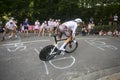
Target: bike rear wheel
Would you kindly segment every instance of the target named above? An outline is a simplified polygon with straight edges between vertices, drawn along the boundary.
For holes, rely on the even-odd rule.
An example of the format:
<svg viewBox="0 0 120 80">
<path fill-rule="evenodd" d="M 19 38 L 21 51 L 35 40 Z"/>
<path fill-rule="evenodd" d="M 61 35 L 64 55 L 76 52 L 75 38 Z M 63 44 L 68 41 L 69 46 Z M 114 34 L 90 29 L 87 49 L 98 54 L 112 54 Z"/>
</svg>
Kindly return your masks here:
<svg viewBox="0 0 120 80">
<path fill-rule="evenodd" d="M 40 51 L 40 52 L 39 56 L 40 60 L 44 61 L 48 61 L 54 58 L 56 54 L 56 52 L 59 50 L 53 45 L 49 45 L 45 47 Z"/>
<path fill-rule="evenodd" d="M 70 41 L 65 47 L 65 51 L 66 53 L 70 53 L 74 52 L 77 48 L 78 46 L 78 42 L 74 40 Z"/>
</svg>

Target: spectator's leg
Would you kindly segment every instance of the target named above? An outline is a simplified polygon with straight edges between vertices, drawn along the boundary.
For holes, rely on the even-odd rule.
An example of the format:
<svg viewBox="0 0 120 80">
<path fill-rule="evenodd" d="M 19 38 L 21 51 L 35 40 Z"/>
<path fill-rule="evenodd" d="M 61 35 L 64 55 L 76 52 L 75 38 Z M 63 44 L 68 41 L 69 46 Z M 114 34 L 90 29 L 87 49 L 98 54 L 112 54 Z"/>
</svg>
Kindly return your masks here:
<svg viewBox="0 0 120 80">
<path fill-rule="evenodd" d="M 5 31 L 3 32 L 1 41 L 4 41 L 5 38 L 4 38 L 7 32 L 7 30 L 3 30 Z"/>
<path fill-rule="evenodd" d="M 27 38 L 29 33 L 27 29 L 26 34 Z"/>
</svg>

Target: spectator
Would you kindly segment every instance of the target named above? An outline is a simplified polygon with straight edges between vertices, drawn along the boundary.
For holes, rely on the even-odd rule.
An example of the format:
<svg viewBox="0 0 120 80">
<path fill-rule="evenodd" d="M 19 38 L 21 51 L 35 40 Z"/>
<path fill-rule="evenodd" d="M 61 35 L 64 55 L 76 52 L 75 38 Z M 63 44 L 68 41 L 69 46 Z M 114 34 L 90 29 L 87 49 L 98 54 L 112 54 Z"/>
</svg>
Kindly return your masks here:
<svg viewBox="0 0 120 80">
<path fill-rule="evenodd" d="M 98 24 L 100 26 L 104 25 L 103 24 L 103 20 L 101 18 Z"/>
<path fill-rule="evenodd" d="M 83 26 L 82 29 L 82 36 L 86 36 L 87 30 L 85 26 Z"/>
<path fill-rule="evenodd" d="M 100 36 L 103 36 L 104 34 L 103 30 L 100 30 L 99 33 Z"/>
<path fill-rule="evenodd" d="M 118 17 L 116 13 L 114 16 L 113 22 L 114 20 L 114 26 L 117 26 L 118 24 Z"/>
<path fill-rule="evenodd" d="M 55 21 L 54 33 L 55 34 L 59 33 L 58 32 L 58 28 L 60 24 L 60 19 L 59 19 Z"/>
<path fill-rule="evenodd" d="M 119 35 L 119 33 L 117 29 L 115 29 L 113 33 L 113 36 L 118 37 Z"/>
<path fill-rule="evenodd" d="M 39 20 L 36 20 L 35 23 L 34 30 L 34 34 L 38 33 L 39 31 L 40 24 Z"/>
<path fill-rule="evenodd" d="M 1 41 L 2 41 L 6 38 L 4 38 L 8 31 L 10 34 L 9 39 L 12 40 L 14 35 L 15 35 L 17 26 L 14 21 L 14 19 L 10 19 L 6 24 L 4 30 Z"/>
<path fill-rule="evenodd" d="M 49 35 L 49 37 L 52 33 L 52 28 L 53 30 L 52 23 L 52 19 L 50 18 L 48 22 L 49 32 L 50 30 Z"/>
<path fill-rule="evenodd" d="M 107 35 L 111 36 L 112 35 L 112 31 L 110 29 L 107 34 Z"/>
<path fill-rule="evenodd" d="M 50 33 L 53 34 L 54 34 L 54 25 L 55 27 L 54 23 L 54 19 L 52 19 L 51 22 Z"/>
<path fill-rule="evenodd" d="M 53 26 L 52 34 L 54 34 L 57 28 L 57 20 L 54 20 L 53 23 L 52 27 Z"/>
<path fill-rule="evenodd" d="M 47 21 L 44 21 L 41 26 L 38 36 L 43 35 L 41 36 L 45 36 L 45 32 L 47 27 Z"/>
<path fill-rule="evenodd" d="M 20 32 L 23 32 L 24 31 L 24 27 L 22 23 L 20 25 Z"/>
<path fill-rule="evenodd" d="M 87 32 L 86 24 L 83 20 L 82 25 L 81 31 L 83 36 L 85 36 Z"/>
<path fill-rule="evenodd" d="M 55 32 L 57 35 L 58 33 L 58 28 L 61 23 L 61 21 L 62 20 L 58 19 L 57 24 L 57 28 Z"/>
<path fill-rule="evenodd" d="M 94 20 L 92 16 L 90 19 L 90 23 L 94 23 Z"/>
<path fill-rule="evenodd" d="M 111 26 L 113 22 L 113 18 L 111 14 L 108 19 L 109 21 L 108 25 L 109 23 L 109 26 Z"/>
<path fill-rule="evenodd" d="M 93 34 L 93 27 L 96 25 L 93 23 L 89 23 L 88 26 L 88 35 L 91 34 Z"/>
<path fill-rule="evenodd" d="M 23 23 L 24 29 L 24 36 L 27 36 L 28 38 L 28 32 L 29 34 L 28 30 L 29 22 L 28 24 L 28 20 L 27 17 Z"/>
<path fill-rule="evenodd" d="M 4 32 L 2 24 L 0 22 L 0 33 L 3 32 Z"/>
</svg>

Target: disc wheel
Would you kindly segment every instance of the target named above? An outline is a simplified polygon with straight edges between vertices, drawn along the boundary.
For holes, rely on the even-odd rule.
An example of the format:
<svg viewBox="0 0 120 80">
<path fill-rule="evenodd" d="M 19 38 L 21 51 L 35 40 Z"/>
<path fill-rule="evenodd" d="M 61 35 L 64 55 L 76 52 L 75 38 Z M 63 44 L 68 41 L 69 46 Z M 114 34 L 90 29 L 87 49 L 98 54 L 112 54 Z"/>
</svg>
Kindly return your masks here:
<svg viewBox="0 0 120 80">
<path fill-rule="evenodd" d="M 59 50 L 53 45 L 49 45 L 45 47 L 40 51 L 40 52 L 39 56 L 40 60 L 44 61 L 48 61 L 52 59 L 53 59 L 56 54 L 56 52 Z"/>
</svg>

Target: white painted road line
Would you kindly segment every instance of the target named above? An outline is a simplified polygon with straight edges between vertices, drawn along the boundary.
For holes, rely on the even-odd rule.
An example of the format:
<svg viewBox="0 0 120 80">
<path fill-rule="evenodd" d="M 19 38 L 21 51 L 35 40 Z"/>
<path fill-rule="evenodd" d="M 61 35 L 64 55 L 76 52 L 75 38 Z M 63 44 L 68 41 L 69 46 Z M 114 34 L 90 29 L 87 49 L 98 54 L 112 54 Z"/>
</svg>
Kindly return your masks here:
<svg viewBox="0 0 120 80">
<path fill-rule="evenodd" d="M 34 51 L 35 50 L 38 55 L 39 53 L 39 52 L 35 47 Z"/>
<path fill-rule="evenodd" d="M 57 59 L 55 59 L 48 62 L 55 68 L 58 69 L 64 69 L 72 67 L 75 62 L 75 58 L 72 56 L 68 57 L 64 57 Z M 60 60 L 64 60 L 62 59 L 72 59 L 73 60 L 71 64 L 67 66 L 63 67 L 59 67 L 53 64 L 52 62 Z"/>
<path fill-rule="evenodd" d="M 112 45 L 108 45 L 107 43 L 101 41 L 93 40 L 95 39 L 91 40 L 85 40 L 85 42 L 92 46 L 93 46 L 103 51 L 105 51 L 106 47 L 107 49 L 118 50 L 118 48 L 117 47 Z"/>
<path fill-rule="evenodd" d="M 42 61 L 44 64 L 47 76 L 48 74 L 49 76 L 49 73 L 46 62 L 44 61 Z"/>
<path fill-rule="evenodd" d="M 49 73 L 46 62 L 44 61 L 42 61 L 44 64 L 47 76 L 48 74 L 49 76 Z M 35 50 L 38 55 L 39 53 L 39 52 L 35 47 L 34 51 Z"/>
<path fill-rule="evenodd" d="M 89 44 L 90 44 L 90 45 L 95 47 L 103 51 L 104 51 L 104 49 L 100 47 L 94 45 L 90 42 L 87 40 L 84 41 Z"/>
</svg>

